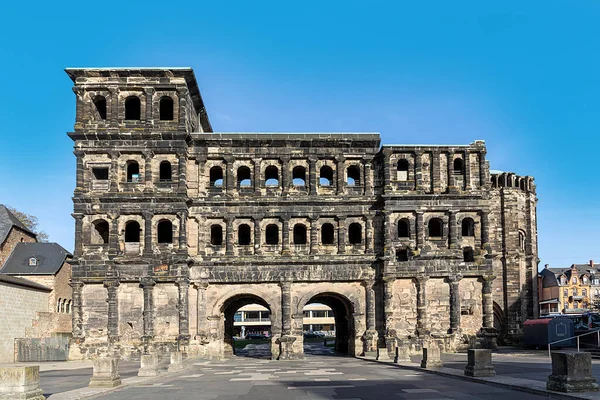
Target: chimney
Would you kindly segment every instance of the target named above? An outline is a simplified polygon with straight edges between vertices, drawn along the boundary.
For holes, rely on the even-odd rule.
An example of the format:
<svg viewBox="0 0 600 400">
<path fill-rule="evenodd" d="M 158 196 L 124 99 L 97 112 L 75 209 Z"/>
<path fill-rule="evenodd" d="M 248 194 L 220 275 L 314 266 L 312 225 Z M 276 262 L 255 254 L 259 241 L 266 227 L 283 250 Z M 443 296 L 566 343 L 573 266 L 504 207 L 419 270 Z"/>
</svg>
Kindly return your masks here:
<svg viewBox="0 0 600 400">
<path fill-rule="evenodd" d="M 594 261 L 592 260 L 589 261 L 590 268 L 594 268 Z"/>
<path fill-rule="evenodd" d="M 547 269 L 549 268 L 549 264 L 545 264 L 544 268 Z"/>
</svg>

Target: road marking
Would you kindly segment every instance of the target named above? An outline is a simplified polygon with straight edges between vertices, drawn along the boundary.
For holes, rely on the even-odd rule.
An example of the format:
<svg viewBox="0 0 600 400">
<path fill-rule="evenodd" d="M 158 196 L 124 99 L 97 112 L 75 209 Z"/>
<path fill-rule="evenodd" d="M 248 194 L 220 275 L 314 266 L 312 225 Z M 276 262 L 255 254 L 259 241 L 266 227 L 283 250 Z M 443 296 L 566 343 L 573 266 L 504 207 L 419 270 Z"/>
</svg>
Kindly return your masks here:
<svg viewBox="0 0 600 400">
<path fill-rule="evenodd" d="M 306 385 L 304 386 L 291 386 L 287 388 L 290 390 L 296 390 L 315 389 L 325 389 L 346 388 L 352 388 L 356 386 L 352 385 Z"/>
</svg>

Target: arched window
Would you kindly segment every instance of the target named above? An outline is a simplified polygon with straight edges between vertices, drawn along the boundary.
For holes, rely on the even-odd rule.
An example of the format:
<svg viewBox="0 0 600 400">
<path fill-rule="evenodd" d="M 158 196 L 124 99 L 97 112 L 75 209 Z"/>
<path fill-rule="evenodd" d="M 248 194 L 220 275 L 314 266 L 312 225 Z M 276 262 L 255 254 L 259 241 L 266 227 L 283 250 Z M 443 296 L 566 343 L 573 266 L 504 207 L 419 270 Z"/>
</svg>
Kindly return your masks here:
<svg viewBox="0 0 600 400">
<path fill-rule="evenodd" d="M 278 168 L 275 166 L 268 166 L 265 170 L 265 186 L 270 187 L 274 187 L 279 186 Z"/>
<path fill-rule="evenodd" d="M 140 120 L 141 112 L 141 103 L 139 98 L 135 96 L 129 96 L 125 101 L 125 120 Z"/>
<path fill-rule="evenodd" d="M 249 187 L 252 185 L 251 178 L 251 172 L 249 167 L 245 166 L 242 166 L 238 168 L 237 173 L 237 177 L 238 187 Z"/>
<path fill-rule="evenodd" d="M 251 230 L 250 226 L 246 224 L 243 224 L 238 227 L 238 245 L 243 246 L 245 246 L 250 245 L 251 241 Z"/>
<path fill-rule="evenodd" d="M 130 221 L 126 223 L 125 228 L 125 242 L 132 243 L 139 243 L 140 241 L 140 226 L 138 222 L 136 221 Z"/>
<path fill-rule="evenodd" d="M 293 229 L 293 243 L 297 245 L 303 245 L 307 243 L 307 230 L 305 225 L 301 224 L 296 224 Z"/>
<path fill-rule="evenodd" d="M 159 116 L 160 120 L 173 120 L 174 116 L 174 103 L 172 98 L 168 96 L 165 96 L 160 99 L 159 104 Z"/>
<path fill-rule="evenodd" d="M 398 174 L 397 174 L 399 182 L 400 181 L 408 181 L 409 163 L 407 159 L 401 159 L 399 160 L 398 161 L 397 168 Z"/>
<path fill-rule="evenodd" d="M 334 228 L 332 224 L 330 223 L 326 223 L 321 226 L 321 243 L 324 245 L 333 245 L 334 243 Z"/>
<path fill-rule="evenodd" d="M 128 161 L 127 164 L 127 182 L 131 182 L 135 183 L 139 182 L 140 178 L 139 171 L 139 164 L 135 161 Z"/>
<path fill-rule="evenodd" d="M 29 266 L 37 266 L 38 262 L 37 258 L 35 257 L 30 257 L 29 260 Z"/>
<path fill-rule="evenodd" d="M 332 186 L 333 180 L 333 171 L 331 167 L 325 165 L 325 166 L 321 167 L 320 172 L 320 177 L 319 181 L 321 186 Z"/>
<path fill-rule="evenodd" d="M 443 223 L 441 219 L 437 218 L 433 218 L 429 220 L 428 225 L 428 231 L 429 235 L 427 236 L 434 238 L 441 238 L 443 235 Z"/>
<path fill-rule="evenodd" d="M 222 188 L 223 186 L 223 172 L 222 168 L 218 166 L 215 166 L 210 169 L 210 187 Z"/>
<path fill-rule="evenodd" d="M 453 173 L 456 174 L 463 174 L 464 168 L 464 163 L 462 159 L 460 158 L 456 158 L 453 163 Z"/>
<path fill-rule="evenodd" d="M 109 225 L 107 221 L 99 219 L 93 222 L 92 225 L 93 225 L 91 235 L 91 244 L 107 244 L 109 241 Z"/>
<path fill-rule="evenodd" d="M 268 245 L 277 245 L 279 242 L 279 229 L 277 225 L 275 224 L 269 224 L 271 225 L 267 225 L 265 232 L 265 243 Z"/>
<path fill-rule="evenodd" d="M 519 231 L 519 248 L 523 251 L 525 250 L 526 246 L 525 233 L 521 231 Z"/>
<path fill-rule="evenodd" d="M 105 97 L 101 96 L 102 95 L 98 95 L 94 97 L 93 102 L 95 110 L 95 113 L 96 119 L 103 120 L 107 119 L 107 105 Z"/>
<path fill-rule="evenodd" d="M 360 170 L 358 166 L 354 165 L 347 167 L 347 185 L 350 186 L 356 186 L 360 185 Z"/>
<path fill-rule="evenodd" d="M 306 171 L 304 167 L 301 166 L 297 166 L 293 168 L 292 173 L 292 181 L 294 186 L 306 187 Z"/>
<path fill-rule="evenodd" d="M 352 244 L 360 244 L 362 241 L 362 225 L 359 223 L 351 223 L 348 230 L 349 234 L 349 243 Z"/>
<path fill-rule="evenodd" d="M 474 222 L 472 218 L 467 218 L 462 219 L 462 236 L 465 237 L 473 237 L 474 235 Z"/>
<path fill-rule="evenodd" d="M 409 238 L 410 236 L 410 228 L 408 219 L 401 219 L 398 223 L 398 237 L 401 238 Z"/>
<path fill-rule="evenodd" d="M 173 226 L 171 221 L 167 220 L 161 220 L 157 225 L 157 239 L 158 243 L 173 243 Z"/>
<path fill-rule="evenodd" d="M 216 224 L 211 226 L 210 232 L 211 236 L 210 237 L 210 241 L 211 245 L 216 246 L 221 246 L 223 243 L 223 233 L 222 226 Z"/>
<path fill-rule="evenodd" d="M 67 301 L 66 304 L 65 309 L 65 313 L 68 314 L 70 313 L 70 301 Z"/>
<path fill-rule="evenodd" d="M 397 261 L 402 262 L 408 261 L 408 249 L 404 248 L 405 249 L 397 249 L 396 253 L 396 257 Z"/>
<path fill-rule="evenodd" d="M 159 165 L 159 181 L 162 182 L 168 182 L 172 180 L 172 169 L 171 164 L 170 162 L 165 160 L 166 161 L 162 161 Z"/>
<path fill-rule="evenodd" d="M 60 313 L 61 309 L 62 298 L 59 298 L 57 302 L 57 306 L 56 309 L 58 313 L 59 311 Z"/>
<path fill-rule="evenodd" d="M 474 252 L 472 248 L 470 247 L 467 247 L 463 248 L 463 258 L 464 262 L 474 262 Z"/>
</svg>

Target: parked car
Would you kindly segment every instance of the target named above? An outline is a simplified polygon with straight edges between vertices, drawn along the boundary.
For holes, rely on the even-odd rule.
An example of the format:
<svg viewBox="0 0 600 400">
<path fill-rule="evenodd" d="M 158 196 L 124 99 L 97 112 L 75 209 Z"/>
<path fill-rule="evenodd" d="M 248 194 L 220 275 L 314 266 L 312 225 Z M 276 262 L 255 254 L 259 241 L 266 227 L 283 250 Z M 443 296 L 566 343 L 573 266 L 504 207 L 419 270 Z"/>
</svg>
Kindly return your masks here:
<svg viewBox="0 0 600 400">
<path fill-rule="evenodd" d="M 246 335 L 245 339 L 248 340 L 263 340 L 268 338 L 265 335 L 256 333 L 250 333 Z"/>
</svg>

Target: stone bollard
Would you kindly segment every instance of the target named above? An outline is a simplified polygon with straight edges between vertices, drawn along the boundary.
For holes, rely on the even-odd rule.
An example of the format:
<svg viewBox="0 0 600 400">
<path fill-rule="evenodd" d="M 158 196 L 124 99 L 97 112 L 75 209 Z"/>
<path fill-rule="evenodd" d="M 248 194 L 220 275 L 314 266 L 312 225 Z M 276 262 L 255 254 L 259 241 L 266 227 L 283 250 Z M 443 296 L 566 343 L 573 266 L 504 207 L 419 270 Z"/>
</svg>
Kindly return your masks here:
<svg viewBox="0 0 600 400">
<path fill-rule="evenodd" d="M 160 375 L 158 365 L 159 359 L 157 354 L 142 354 L 140 362 L 140 368 L 138 372 L 138 376 L 143 377 L 152 377 Z"/>
<path fill-rule="evenodd" d="M 592 374 L 591 354 L 583 352 L 571 352 L 556 351 L 551 352 L 552 364 L 552 374 L 550 375 L 546 386 L 548 390 L 563 392 L 578 392 L 599 391 L 599 386 Z"/>
<path fill-rule="evenodd" d="M 463 373 L 467 376 L 478 377 L 491 377 L 496 375 L 494 368 L 492 364 L 492 355 L 490 349 L 468 349 L 468 363 Z"/>
<path fill-rule="evenodd" d="M 121 385 L 121 380 L 118 371 L 118 365 L 119 359 L 112 357 L 99 357 L 92 360 L 93 362 L 93 375 L 90 380 L 89 387 L 96 388 L 110 388 Z"/>
<path fill-rule="evenodd" d="M 376 360 L 380 361 L 384 361 L 387 362 L 392 361 L 389 356 L 389 355 L 387 347 L 377 347 L 377 353 Z"/>
<path fill-rule="evenodd" d="M 172 351 L 170 354 L 170 364 L 168 368 L 168 372 L 175 372 L 180 371 L 184 369 L 182 353 L 181 351 Z"/>
<path fill-rule="evenodd" d="M 39 366 L 35 365 L 28 366 L 14 365 L 0 365 L 0 399 L 13 399 L 44 400 L 43 392 L 39 386 Z"/>
<path fill-rule="evenodd" d="M 423 357 L 421 363 L 421 368 L 429 368 L 427 369 L 436 368 L 441 368 L 443 365 L 440 356 L 440 351 L 439 347 L 435 346 L 428 347 L 423 347 Z"/>
<path fill-rule="evenodd" d="M 409 349 L 408 346 L 399 346 L 401 347 L 396 347 L 396 349 L 395 356 L 393 361 L 394 363 L 407 362 L 411 362 Z"/>
</svg>

